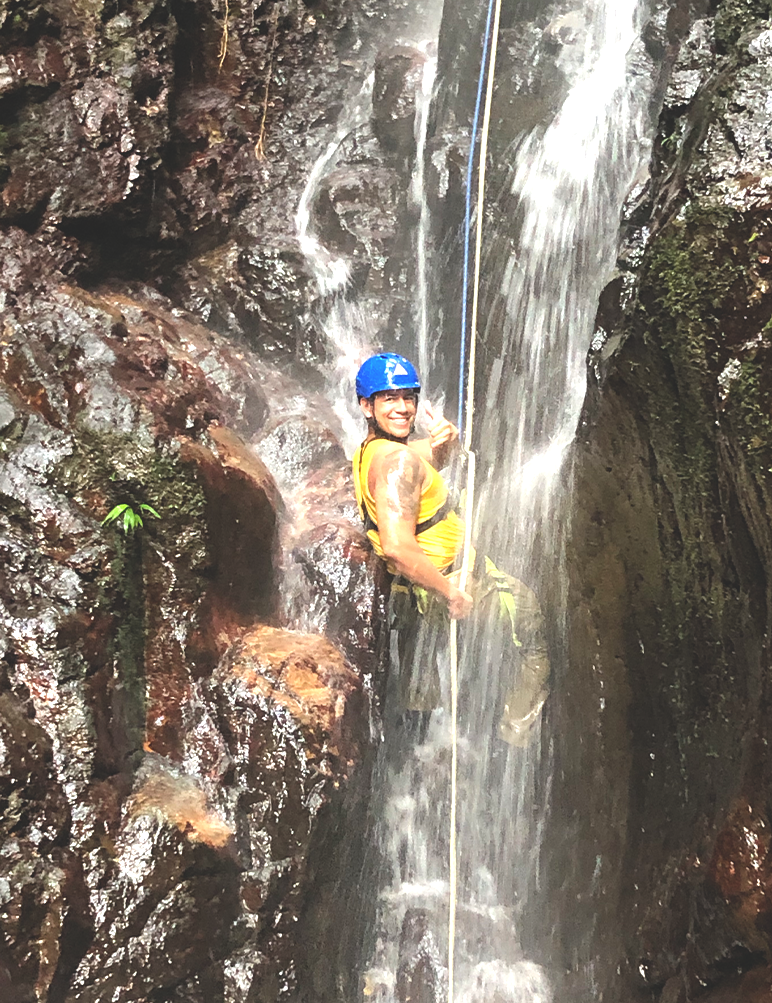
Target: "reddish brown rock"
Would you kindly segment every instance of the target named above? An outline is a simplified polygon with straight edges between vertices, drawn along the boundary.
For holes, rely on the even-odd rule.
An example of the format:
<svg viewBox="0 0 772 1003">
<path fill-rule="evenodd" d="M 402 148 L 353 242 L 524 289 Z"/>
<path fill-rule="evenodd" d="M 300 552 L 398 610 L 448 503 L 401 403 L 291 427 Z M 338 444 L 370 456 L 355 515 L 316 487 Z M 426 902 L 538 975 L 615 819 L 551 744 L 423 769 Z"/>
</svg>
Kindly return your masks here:
<svg viewBox="0 0 772 1003">
<path fill-rule="evenodd" d="M 0 214 L 11 219 L 45 215 L 50 220 L 97 215 L 124 201 L 131 202 L 147 171 L 152 170 L 157 148 L 169 138 L 168 102 L 173 66 L 172 55 L 177 28 L 165 0 L 144 0 L 119 17 L 106 6 L 50 3 L 46 10 L 18 8 L 12 22 L 5 24 L 2 91 L 19 105 L 9 132 L 4 158 L 5 173 Z M 101 67 L 98 74 L 91 73 L 94 65 Z"/>
<path fill-rule="evenodd" d="M 80 960 L 66 999 L 83 1003 L 99 1003 L 106 998 L 139 999 L 152 990 L 175 984 L 181 977 L 206 967 L 212 957 L 227 953 L 231 925 L 238 914 L 238 882 L 229 843 L 232 833 L 226 821 L 210 806 L 195 780 L 170 767 L 157 757 L 148 756 L 139 774 L 135 792 L 125 805 L 120 826 L 114 837 L 94 847 L 87 881 L 94 924 L 91 942 Z M 209 921 L 204 929 L 198 917 L 204 909 Z"/>
<path fill-rule="evenodd" d="M 345 774 L 357 761 L 364 736 L 364 710 L 361 680 L 337 649 L 327 640 L 320 636 L 266 627 L 261 627 L 245 635 L 229 652 L 212 677 L 211 687 L 233 692 L 231 700 L 243 706 L 251 705 L 256 709 L 264 706 L 266 700 L 285 709 L 292 727 L 302 734 L 305 761 L 314 764 L 313 772 L 330 776 L 341 772 Z M 245 751 L 255 743 L 254 724 L 235 720 L 227 722 L 227 731 Z M 230 753 L 238 758 L 237 749 L 232 747 Z"/>
<path fill-rule="evenodd" d="M 744 932 L 744 940 L 764 951 L 772 930 L 772 857 L 769 852 L 772 842 L 769 818 L 745 798 L 737 804 L 728 816 L 724 827 L 717 837 L 708 870 L 708 878 L 720 893 L 727 905 L 732 922 Z"/>
</svg>

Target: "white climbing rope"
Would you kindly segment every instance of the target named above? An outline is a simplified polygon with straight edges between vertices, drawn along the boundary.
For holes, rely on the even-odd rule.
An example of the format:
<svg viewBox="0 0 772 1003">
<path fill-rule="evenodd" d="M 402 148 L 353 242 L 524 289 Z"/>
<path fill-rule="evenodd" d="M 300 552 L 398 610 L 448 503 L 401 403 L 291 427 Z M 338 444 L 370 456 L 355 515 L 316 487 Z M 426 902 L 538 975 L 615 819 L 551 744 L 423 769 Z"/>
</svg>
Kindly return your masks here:
<svg viewBox="0 0 772 1003">
<path fill-rule="evenodd" d="M 487 86 L 481 136 L 478 175 L 477 209 L 469 357 L 465 399 L 464 448 L 467 462 L 464 547 L 458 588 L 466 591 L 472 549 L 471 536 L 475 497 L 475 455 L 471 448 L 472 439 L 476 366 L 477 321 L 478 317 L 487 152 L 495 74 L 501 7 L 501 0 L 495 0 L 490 52 L 487 68 Z M 458 856 L 457 852 L 458 774 L 458 620 L 451 620 L 449 651 L 450 658 L 451 718 L 451 793 L 450 798 L 448 966 L 448 1003 L 454 1003 L 456 918 L 457 906 Z M 474 135 L 470 157 L 474 157 Z M 482 73 L 486 71 L 484 55 Z M 466 335 L 466 331 L 462 331 L 462 340 Z"/>
</svg>

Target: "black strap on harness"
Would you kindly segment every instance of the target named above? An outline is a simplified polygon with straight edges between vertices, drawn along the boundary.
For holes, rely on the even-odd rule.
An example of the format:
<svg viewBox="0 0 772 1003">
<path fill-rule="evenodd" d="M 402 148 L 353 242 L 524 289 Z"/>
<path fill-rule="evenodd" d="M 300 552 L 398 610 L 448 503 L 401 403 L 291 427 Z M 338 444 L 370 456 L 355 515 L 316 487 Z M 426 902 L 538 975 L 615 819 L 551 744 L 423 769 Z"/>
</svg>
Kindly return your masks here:
<svg viewBox="0 0 772 1003">
<path fill-rule="evenodd" d="M 442 506 L 429 518 L 416 525 L 415 534 L 417 536 L 443 521 L 453 508 L 449 495 Z M 364 526 L 365 533 L 372 531 L 379 532 L 377 525 L 370 515 L 365 502 L 363 488 L 360 505 L 360 513 Z M 365 442 L 361 447 L 359 463 L 359 479 L 361 488 L 361 470 L 364 451 L 369 442 Z"/>
</svg>

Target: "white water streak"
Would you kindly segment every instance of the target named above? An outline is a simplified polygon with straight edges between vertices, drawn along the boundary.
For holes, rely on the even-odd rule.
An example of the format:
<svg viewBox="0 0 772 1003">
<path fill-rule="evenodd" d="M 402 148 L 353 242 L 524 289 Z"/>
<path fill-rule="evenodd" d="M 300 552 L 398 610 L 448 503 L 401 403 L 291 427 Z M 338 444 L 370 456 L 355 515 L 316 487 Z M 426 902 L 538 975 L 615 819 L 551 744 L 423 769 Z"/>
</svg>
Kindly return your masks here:
<svg viewBox="0 0 772 1003">
<path fill-rule="evenodd" d="M 322 301 L 322 326 L 328 345 L 334 352 L 335 360 L 328 379 L 333 408 L 342 426 L 344 447 L 350 454 L 361 438 L 361 417 L 357 406 L 354 386 L 356 373 L 363 359 L 373 352 L 369 318 L 356 301 L 347 296 L 350 273 L 347 262 L 329 251 L 312 232 L 312 210 L 322 182 L 337 162 L 342 146 L 349 136 L 368 121 L 371 114 L 374 72 L 370 72 L 359 91 L 340 117 L 334 138 L 314 164 L 299 203 L 295 218 L 295 226 L 299 245 L 314 276 Z"/>
<path fill-rule="evenodd" d="M 425 163 L 426 138 L 437 65 L 437 58 L 427 58 L 423 68 L 421 91 L 416 94 L 415 136 L 416 142 L 416 157 L 411 186 L 411 194 L 414 204 L 420 207 L 420 213 L 416 239 L 417 265 L 417 294 L 418 302 L 417 335 L 419 372 L 427 379 L 433 360 L 430 350 L 428 270 L 427 266 L 430 220 L 430 213 L 426 190 Z"/>
<path fill-rule="evenodd" d="M 585 362 L 600 291 L 609 278 L 616 256 L 620 207 L 649 151 L 646 136 L 647 82 L 631 76 L 627 58 L 637 39 L 638 0 L 589 0 L 584 9 L 584 41 L 574 46 L 582 52 L 565 56 L 564 64 L 572 85 L 556 117 L 544 131 L 535 131 L 522 147 L 512 185 L 521 227 L 517 247 L 506 266 L 502 287 L 509 322 L 504 331 L 504 358 L 515 358 L 524 378 L 511 380 L 503 388 L 506 402 L 519 397 L 508 417 L 515 430 L 507 432 L 510 475 L 534 466 L 534 451 L 557 455 L 572 441 L 586 390 Z M 525 500 L 520 492 L 518 506 Z"/>
</svg>

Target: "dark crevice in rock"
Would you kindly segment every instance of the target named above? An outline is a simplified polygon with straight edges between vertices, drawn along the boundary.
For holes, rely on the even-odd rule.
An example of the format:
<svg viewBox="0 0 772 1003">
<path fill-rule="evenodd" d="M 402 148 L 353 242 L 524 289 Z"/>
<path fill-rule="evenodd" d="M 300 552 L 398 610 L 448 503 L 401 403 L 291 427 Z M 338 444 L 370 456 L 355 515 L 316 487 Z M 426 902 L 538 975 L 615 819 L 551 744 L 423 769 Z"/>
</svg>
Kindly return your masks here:
<svg viewBox="0 0 772 1003">
<path fill-rule="evenodd" d="M 64 890 L 67 907 L 62 920 L 62 927 L 59 940 L 59 959 L 49 989 L 46 1003 L 66 1003 L 70 982 L 81 960 L 85 955 L 92 942 L 94 934 L 94 927 L 90 911 L 89 898 L 80 861 L 73 857 L 69 860 L 68 880 Z"/>
</svg>

